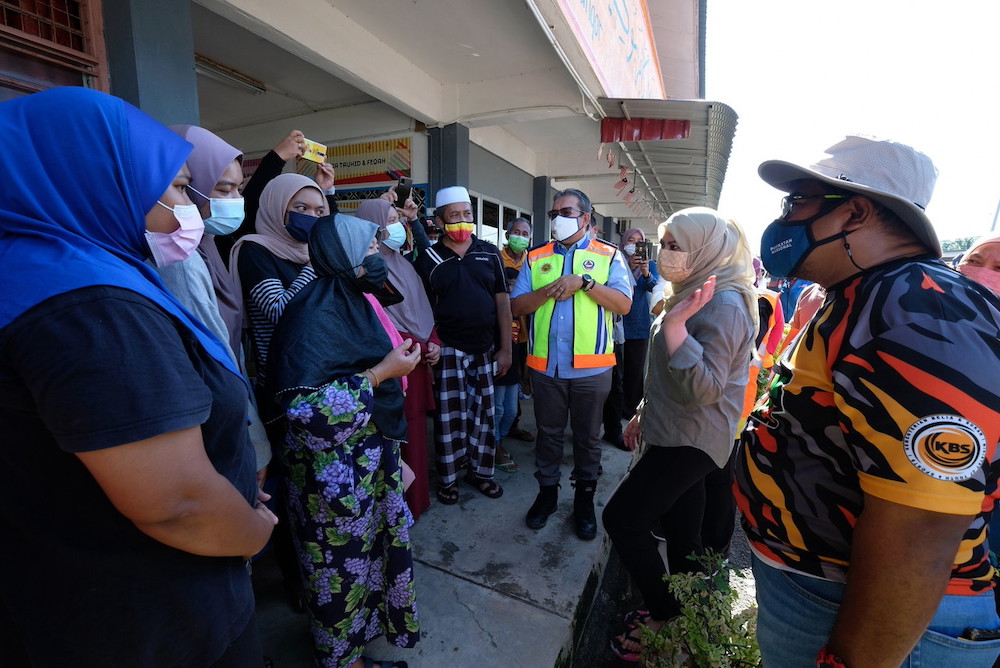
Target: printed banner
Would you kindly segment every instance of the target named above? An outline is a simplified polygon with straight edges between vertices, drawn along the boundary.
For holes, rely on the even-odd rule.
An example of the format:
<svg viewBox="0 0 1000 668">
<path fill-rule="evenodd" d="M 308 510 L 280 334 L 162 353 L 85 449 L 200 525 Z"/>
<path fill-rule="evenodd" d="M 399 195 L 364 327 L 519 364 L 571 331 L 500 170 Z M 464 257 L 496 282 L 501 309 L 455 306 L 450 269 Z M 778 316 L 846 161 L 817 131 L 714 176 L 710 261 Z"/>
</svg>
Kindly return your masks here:
<svg viewBox="0 0 1000 668">
<path fill-rule="evenodd" d="M 603 86 L 606 97 L 652 99 L 666 99 L 646 0 L 557 0 L 558 5 Z"/>
<path fill-rule="evenodd" d="M 394 139 L 328 147 L 327 162 L 335 168 L 337 187 L 355 184 L 366 184 L 395 183 L 401 177 L 411 177 L 412 160 L 410 138 L 405 137 Z"/>
</svg>

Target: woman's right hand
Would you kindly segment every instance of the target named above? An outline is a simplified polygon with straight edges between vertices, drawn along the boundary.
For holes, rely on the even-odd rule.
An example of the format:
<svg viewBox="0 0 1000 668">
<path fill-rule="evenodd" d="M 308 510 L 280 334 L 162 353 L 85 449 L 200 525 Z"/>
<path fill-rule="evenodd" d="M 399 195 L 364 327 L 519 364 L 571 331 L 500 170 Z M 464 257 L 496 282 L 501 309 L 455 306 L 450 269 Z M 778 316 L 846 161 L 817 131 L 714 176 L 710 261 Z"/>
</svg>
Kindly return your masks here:
<svg viewBox="0 0 1000 668">
<path fill-rule="evenodd" d="M 420 344 L 408 338 L 401 344 L 388 353 L 372 370 L 381 382 L 390 378 L 395 378 L 408 375 L 421 360 Z"/>
<path fill-rule="evenodd" d="M 287 137 L 282 140 L 273 150 L 282 160 L 287 161 L 294 157 L 301 156 L 305 149 L 305 136 L 300 130 L 292 130 Z"/>
<path fill-rule="evenodd" d="M 639 423 L 639 417 L 637 413 L 631 419 L 627 426 L 623 431 L 623 441 L 626 448 L 631 451 L 637 449 L 642 437 L 642 429 Z"/>
</svg>

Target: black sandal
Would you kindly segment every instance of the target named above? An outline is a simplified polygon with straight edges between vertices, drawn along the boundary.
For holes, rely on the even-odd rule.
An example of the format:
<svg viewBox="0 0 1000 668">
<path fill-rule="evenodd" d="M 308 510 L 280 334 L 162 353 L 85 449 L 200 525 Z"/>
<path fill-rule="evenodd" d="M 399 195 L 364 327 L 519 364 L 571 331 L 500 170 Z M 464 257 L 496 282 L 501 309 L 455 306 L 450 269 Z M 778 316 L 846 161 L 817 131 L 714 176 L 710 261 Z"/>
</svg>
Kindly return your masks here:
<svg viewBox="0 0 1000 668">
<path fill-rule="evenodd" d="M 479 492 L 488 497 L 494 499 L 500 498 L 503 494 L 503 488 L 491 478 L 482 478 L 478 476 L 471 470 L 464 476 L 464 481 L 476 488 Z"/>
<path fill-rule="evenodd" d="M 459 495 L 457 487 L 454 483 L 452 485 L 444 487 L 438 487 L 437 496 L 439 502 L 446 505 L 453 505 L 459 502 Z"/>
</svg>

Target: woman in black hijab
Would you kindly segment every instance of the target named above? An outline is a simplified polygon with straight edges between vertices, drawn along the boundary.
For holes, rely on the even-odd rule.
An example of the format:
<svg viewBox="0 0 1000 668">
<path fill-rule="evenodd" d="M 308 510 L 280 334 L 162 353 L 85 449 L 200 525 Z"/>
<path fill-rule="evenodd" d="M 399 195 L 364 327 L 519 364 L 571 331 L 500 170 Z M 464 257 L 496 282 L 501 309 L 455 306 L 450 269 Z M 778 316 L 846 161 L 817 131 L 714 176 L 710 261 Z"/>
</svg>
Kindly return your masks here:
<svg viewBox="0 0 1000 668">
<path fill-rule="evenodd" d="M 318 278 L 301 290 L 288 305 L 272 337 L 267 379 L 289 425 L 282 453 L 288 477 L 288 508 L 309 600 L 316 665 L 359 668 L 365 663 L 361 651 L 370 640 L 384 633 L 398 647 L 412 647 L 418 639 L 409 529 L 413 521 L 403 496 L 400 444 L 406 436 L 401 379 L 420 361 L 420 348 L 408 339 L 394 348 L 382 322 L 389 322 L 371 293 L 383 286 L 387 274 L 384 259 L 377 253 L 376 225 L 349 215 L 319 218 L 309 236 L 310 258 Z"/>
</svg>

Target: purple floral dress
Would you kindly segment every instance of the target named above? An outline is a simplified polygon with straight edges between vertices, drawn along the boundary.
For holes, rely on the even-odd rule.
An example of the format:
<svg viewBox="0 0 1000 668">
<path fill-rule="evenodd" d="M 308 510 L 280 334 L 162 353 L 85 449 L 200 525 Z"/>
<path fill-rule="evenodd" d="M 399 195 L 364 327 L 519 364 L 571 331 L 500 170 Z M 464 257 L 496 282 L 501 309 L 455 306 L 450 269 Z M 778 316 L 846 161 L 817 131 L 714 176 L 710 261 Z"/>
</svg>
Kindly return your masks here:
<svg viewBox="0 0 1000 668">
<path fill-rule="evenodd" d="M 398 647 L 413 647 L 419 637 L 409 532 L 413 519 L 403 497 L 399 442 L 385 439 L 370 419 L 373 401 L 370 382 L 363 376 L 345 376 L 317 389 L 300 389 L 298 394 L 286 393 L 285 413 L 290 423 L 283 454 L 288 472 L 288 505 L 292 529 L 308 595 L 317 666 L 342 668 L 357 660 L 367 642 L 383 634 Z"/>
</svg>

